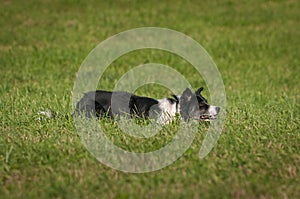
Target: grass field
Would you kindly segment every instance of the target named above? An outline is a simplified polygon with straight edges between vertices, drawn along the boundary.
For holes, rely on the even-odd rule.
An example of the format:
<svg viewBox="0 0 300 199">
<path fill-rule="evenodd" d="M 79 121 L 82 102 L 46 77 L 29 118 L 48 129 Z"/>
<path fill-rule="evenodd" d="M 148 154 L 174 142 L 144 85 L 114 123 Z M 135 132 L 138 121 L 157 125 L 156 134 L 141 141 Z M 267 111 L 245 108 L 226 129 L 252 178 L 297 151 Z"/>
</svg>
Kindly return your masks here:
<svg viewBox="0 0 300 199">
<path fill-rule="evenodd" d="M 300 2 L 295 0 L 279 1 L 210 0 L 200 1 L 86 1 L 56 0 L 32 1 L 2 0 L 0 8 L 0 66 L 1 70 L 0 99 L 0 198 L 300 198 L 300 56 Z M 208 125 L 201 124 L 197 136 L 189 150 L 179 159 L 170 166 L 155 172 L 139 174 L 123 173 L 101 164 L 84 148 L 78 135 L 71 117 L 72 110 L 71 103 L 72 91 L 76 73 L 84 59 L 95 46 L 108 37 L 125 30 L 146 26 L 165 27 L 185 33 L 200 43 L 214 59 L 222 75 L 227 95 L 227 116 L 222 134 L 217 144 L 208 156 L 201 160 L 197 156 Z M 145 50 L 128 54 L 112 64 L 99 83 L 99 88 L 110 90 L 123 73 L 135 66 L 144 63 L 156 62 L 172 66 L 186 76 L 193 87 L 206 86 L 201 77 L 182 59 L 174 55 L 155 50 Z M 127 137 L 118 138 L 119 134 L 113 123 L 106 123 L 107 133 L 115 137 L 115 143 L 126 148 L 127 143 L 138 151 L 151 150 L 161 146 L 164 139 L 170 139 L 169 135 L 150 142 L 130 143 L 131 139 Z M 139 89 L 138 94 L 154 97 L 165 97 L 165 88 L 149 84 Z M 38 110 L 53 109 L 59 115 L 54 119 L 36 120 Z M 207 88 L 203 95 L 210 97 Z M 168 130 L 172 133 L 172 125 Z"/>
</svg>

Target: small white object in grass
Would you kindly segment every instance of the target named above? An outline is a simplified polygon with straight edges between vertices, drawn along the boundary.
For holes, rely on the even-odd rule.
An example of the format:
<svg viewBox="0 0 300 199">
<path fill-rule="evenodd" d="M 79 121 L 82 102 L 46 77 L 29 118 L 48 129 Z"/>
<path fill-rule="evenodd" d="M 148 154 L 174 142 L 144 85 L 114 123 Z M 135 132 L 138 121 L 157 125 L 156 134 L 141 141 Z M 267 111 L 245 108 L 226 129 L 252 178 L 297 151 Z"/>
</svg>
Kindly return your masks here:
<svg viewBox="0 0 300 199">
<path fill-rule="evenodd" d="M 44 111 L 40 111 L 39 110 L 38 115 L 42 115 L 47 117 L 48 118 L 53 118 L 54 114 L 53 115 L 53 111 L 52 111 L 48 109 Z M 39 117 L 38 116 L 37 120 L 41 120 L 43 118 Z"/>
</svg>

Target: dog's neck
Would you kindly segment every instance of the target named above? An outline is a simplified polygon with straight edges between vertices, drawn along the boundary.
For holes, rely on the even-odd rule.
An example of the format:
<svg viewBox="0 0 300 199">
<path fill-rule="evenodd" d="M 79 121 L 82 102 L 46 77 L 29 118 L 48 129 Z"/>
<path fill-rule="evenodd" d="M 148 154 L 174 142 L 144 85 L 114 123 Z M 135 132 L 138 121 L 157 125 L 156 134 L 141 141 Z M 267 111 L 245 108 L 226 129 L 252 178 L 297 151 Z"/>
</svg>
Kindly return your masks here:
<svg viewBox="0 0 300 199">
<path fill-rule="evenodd" d="M 169 98 L 165 98 L 163 99 L 158 99 L 159 104 L 158 105 L 161 111 L 161 115 L 159 117 L 157 122 L 161 124 L 167 124 L 171 122 L 175 118 L 176 114 L 180 113 L 180 108 L 179 101 L 177 100 L 173 100 Z M 181 96 L 177 96 L 179 100 L 180 97 Z"/>
</svg>

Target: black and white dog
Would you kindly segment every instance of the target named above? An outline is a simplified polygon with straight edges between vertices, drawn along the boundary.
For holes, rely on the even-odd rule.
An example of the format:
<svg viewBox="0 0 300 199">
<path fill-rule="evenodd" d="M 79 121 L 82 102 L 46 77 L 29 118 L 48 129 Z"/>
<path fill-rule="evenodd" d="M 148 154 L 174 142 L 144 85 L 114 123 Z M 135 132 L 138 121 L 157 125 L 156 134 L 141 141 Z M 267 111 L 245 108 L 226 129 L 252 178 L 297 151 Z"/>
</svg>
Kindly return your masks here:
<svg viewBox="0 0 300 199">
<path fill-rule="evenodd" d="M 200 87 L 194 94 L 188 87 L 181 95 L 173 95 L 172 98 L 154 99 L 135 95 L 131 93 L 118 91 L 114 92 L 99 90 L 86 93 L 84 95 L 76 105 L 75 116 L 82 115 L 90 118 L 93 117 L 103 117 L 107 116 L 113 118 L 121 116 L 137 117 L 155 119 L 160 124 L 167 124 L 173 120 L 178 113 L 184 121 L 193 120 L 203 120 L 207 121 L 216 119 L 219 112 L 220 108 L 216 106 L 209 105 L 206 99 L 200 94 L 204 87 Z"/>
</svg>

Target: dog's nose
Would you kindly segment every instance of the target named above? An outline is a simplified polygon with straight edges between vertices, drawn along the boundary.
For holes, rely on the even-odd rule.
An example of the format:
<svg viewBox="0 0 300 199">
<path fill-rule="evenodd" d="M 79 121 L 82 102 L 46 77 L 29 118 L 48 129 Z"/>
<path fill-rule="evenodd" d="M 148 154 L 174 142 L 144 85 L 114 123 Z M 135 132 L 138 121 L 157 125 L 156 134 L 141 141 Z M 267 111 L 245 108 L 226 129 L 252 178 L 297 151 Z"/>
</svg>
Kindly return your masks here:
<svg viewBox="0 0 300 199">
<path fill-rule="evenodd" d="M 220 111 L 220 107 L 216 107 L 216 112 L 219 113 Z"/>
</svg>

